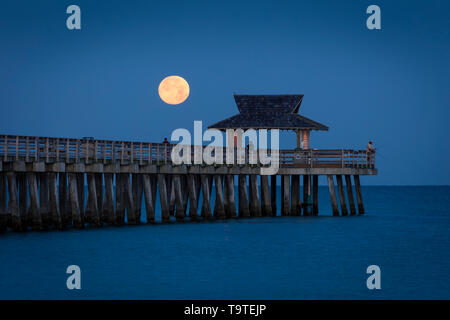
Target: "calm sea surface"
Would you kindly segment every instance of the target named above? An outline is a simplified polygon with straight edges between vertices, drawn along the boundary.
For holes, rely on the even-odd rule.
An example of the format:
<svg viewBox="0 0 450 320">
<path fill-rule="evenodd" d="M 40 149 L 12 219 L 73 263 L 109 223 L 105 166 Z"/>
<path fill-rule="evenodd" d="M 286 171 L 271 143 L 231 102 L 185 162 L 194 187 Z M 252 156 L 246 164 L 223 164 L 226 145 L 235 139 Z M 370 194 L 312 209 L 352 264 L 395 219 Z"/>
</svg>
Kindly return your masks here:
<svg viewBox="0 0 450 320">
<path fill-rule="evenodd" d="M 327 187 L 320 187 L 319 196 L 320 217 L 288 217 L 237 219 L 222 221 L 160 225 L 128 226 L 58 232 L 9 233 L 0 235 L 0 299 L 6 299 L 278 299 L 450 299 L 450 187 L 362 187 L 366 212 L 364 216 L 332 218 Z M 66 285 L 66 267 L 73 264 L 81 266 L 82 290 L 67 290 Z M 381 290 L 368 290 L 366 286 L 366 267 L 373 264 L 381 267 Z"/>
</svg>

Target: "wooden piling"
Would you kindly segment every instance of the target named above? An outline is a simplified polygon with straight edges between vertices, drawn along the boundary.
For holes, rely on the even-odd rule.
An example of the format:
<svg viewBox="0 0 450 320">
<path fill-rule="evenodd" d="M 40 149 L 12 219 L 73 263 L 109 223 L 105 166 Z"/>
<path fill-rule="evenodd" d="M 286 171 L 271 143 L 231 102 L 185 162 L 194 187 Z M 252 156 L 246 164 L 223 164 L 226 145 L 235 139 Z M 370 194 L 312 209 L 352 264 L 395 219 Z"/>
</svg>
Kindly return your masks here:
<svg viewBox="0 0 450 320">
<path fill-rule="evenodd" d="M 360 214 L 364 214 L 364 207 L 363 202 L 361 189 L 359 175 L 354 175 L 354 179 L 356 195 L 358 207 L 358 213 Z"/>
<path fill-rule="evenodd" d="M 85 220 L 85 194 L 86 190 L 85 189 L 85 174 L 83 173 L 76 173 L 77 184 L 78 192 L 77 191 L 78 195 L 79 201 L 78 199 L 80 215 L 83 219 L 83 223 Z"/>
<path fill-rule="evenodd" d="M 43 173 L 39 173 L 39 183 L 40 199 L 39 204 L 40 202 L 40 212 L 43 228 L 48 228 L 50 221 L 48 213 L 48 179 L 47 177 L 48 173 L 46 172 L 41 172 Z"/>
<path fill-rule="evenodd" d="M 301 215 L 301 210 L 300 189 L 300 176 L 298 175 L 292 175 L 291 178 L 291 208 L 290 215 L 293 216 L 297 216 Z"/>
<path fill-rule="evenodd" d="M 101 173 L 95 173 L 95 180 L 97 195 L 97 201 L 99 216 L 100 223 L 104 223 L 103 216 L 105 215 L 103 211 L 104 194 L 103 179 L 103 174 Z"/>
<path fill-rule="evenodd" d="M 59 201 L 58 192 L 57 173 L 53 172 L 48 172 L 49 194 L 49 217 L 54 228 L 58 229 L 62 229 L 62 223 L 60 209 Z"/>
<path fill-rule="evenodd" d="M 271 205 L 272 215 L 275 216 L 277 215 L 277 200 L 276 196 L 277 194 L 277 177 L 276 175 L 272 175 L 271 178 Z"/>
<path fill-rule="evenodd" d="M 215 193 L 214 217 L 219 218 L 217 219 L 222 219 L 226 217 L 225 213 L 224 204 L 223 184 L 222 177 L 221 175 L 214 175 Z"/>
<path fill-rule="evenodd" d="M 130 225 L 135 225 L 139 223 L 137 219 L 135 205 L 133 199 L 132 188 L 130 178 L 130 174 L 126 173 L 128 174 L 124 174 L 122 182 L 123 189 L 122 189 L 124 197 L 124 201 L 126 210 L 127 223 Z"/>
<path fill-rule="evenodd" d="M 183 221 L 185 217 L 184 200 L 183 194 L 184 190 L 182 188 L 182 184 L 180 175 L 174 175 L 173 178 L 174 189 L 175 193 L 176 205 L 176 210 L 175 214 L 177 222 L 178 221 Z"/>
<path fill-rule="evenodd" d="M 152 183 L 150 174 L 143 174 L 142 177 L 145 204 L 146 212 L 146 223 L 153 223 L 155 220 L 155 201 L 153 189 L 153 185 Z"/>
<path fill-rule="evenodd" d="M 69 194 L 71 205 L 71 210 L 72 214 L 73 224 L 75 228 L 84 228 L 84 217 L 81 213 L 79 202 L 78 188 L 77 184 L 78 182 L 78 178 L 76 173 L 69 173 Z"/>
<path fill-rule="evenodd" d="M 175 210 L 176 202 L 174 186 L 173 179 L 173 175 L 167 175 L 166 177 L 167 181 L 167 185 L 168 191 L 167 191 L 169 203 L 169 212 L 171 216 L 174 216 L 175 214 Z"/>
<path fill-rule="evenodd" d="M 283 203 L 284 215 L 286 216 L 290 214 L 290 179 L 289 175 L 282 175 L 283 185 L 283 197 L 282 201 Z"/>
<path fill-rule="evenodd" d="M 285 208 L 284 193 L 285 186 L 284 188 L 285 180 L 282 175 L 280 175 L 281 186 L 281 190 L 280 194 L 281 198 L 280 215 L 282 216 L 286 216 L 287 212 Z"/>
<path fill-rule="evenodd" d="M 26 173 L 21 172 L 17 174 L 17 180 L 19 191 L 19 211 L 21 220 L 22 230 L 26 232 L 28 221 L 28 187 L 27 182 Z"/>
<path fill-rule="evenodd" d="M 327 175 L 327 179 L 329 188 L 329 192 L 332 206 L 333 216 L 339 216 L 339 211 L 338 209 L 336 196 L 334 184 L 333 175 Z"/>
<path fill-rule="evenodd" d="M 234 176 L 235 175 L 225 175 L 225 191 L 226 189 L 225 196 L 227 205 L 225 208 L 227 217 L 232 218 L 237 216 L 235 197 Z"/>
<path fill-rule="evenodd" d="M 342 175 L 336 175 L 337 185 L 338 183 L 338 189 L 339 199 L 341 207 L 341 214 L 342 216 L 346 216 L 348 215 L 348 211 L 347 209 L 345 195 L 344 191 Z"/>
<path fill-rule="evenodd" d="M 85 214 L 86 218 L 86 222 L 94 226 L 99 226 L 101 225 L 99 212 L 98 207 L 98 202 L 96 182 L 96 176 L 92 173 L 88 173 L 87 176 L 88 189 L 87 194 Z"/>
<path fill-rule="evenodd" d="M 189 194 L 189 217 L 191 221 L 196 221 L 198 218 L 197 208 L 198 204 L 198 196 L 197 179 L 196 175 L 189 174 L 187 177 L 187 190 Z"/>
<path fill-rule="evenodd" d="M 40 213 L 39 198 L 38 185 L 36 173 L 32 172 L 27 173 L 27 177 L 29 189 L 29 195 L 30 205 L 29 207 L 30 223 L 32 230 L 40 230 L 42 227 L 42 223 Z"/>
<path fill-rule="evenodd" d="M 353 193 L 352 189 L 351 176 L 349 175 L 345 175 L 345 180 L 347 191 L 347 195 L 349 200 L 350 214 L 352 215 L 356 215 L 356 211 Z"/>
<path fill-rule="evenodd" d="M 113 186 L 114 174 L 112 173 L 104 173 L 105 192 L 103 206 L 103 214 L 102 221 L 112 225 L 116 224 L 115 210 L 114 203 L 114 184 Z"/>
<path fill-rule="evenodd" d="M 319 211 L 318 206 L 318 175 L 313 175 L 313 215 L 317 216 Z"/>
<path fill-rule="evenodd" d="M 115 220 L 117 225 L 121 225 L 124 224 L 125 220 L 125 200 L 124 196 L 123 185 L 124 173 L 117 173 L 116 176 L 116 188 L 115 192 L 116 192 L 115 196 L 116 204 L 116 216 Z"/>
<path fill-rule="evenodd" d="M 260 177 L 261 185 L 261 201 L 262 199 L 261 211 L 263 216 L 273 216 L 272 211 L 271 198 L 269 186 L 269 176 L 265 175 L 261 175 Z"/>
<path fill-rule="evenodd" d="M 310 192 L 310 175 L 303 175 L 303 215 L 306 216 L 310 216 L 311 214 Z"/>
<path fill-rule="evenodd" d="M 161 207 L 161 216 L 162 222 L 169 222 L 170 220 L 169 204 L 167 183 L 166 176 L 163 174 L 159 174 L 157 175 L 159 191 Z"/>
<path fill-rule="evenodd" d="M 258 175 L 249 175 L 250 179 L 251 188 L 251 192 L 250 197 L 251 195 L 250 202 L 250 212 L 251 216 L 257 217 L 261 217 L 262 216 L 260 200 L 260 196 L 258 180 Z"/>
<path fill-rule="evenodd" d="M 4 172 L 0 172 L 0 232 L 5 232 L 7 229 L 7 215 L 6 196 L 6 187 L 7 189 L 6 181 L 6 177 Z"/>
<path fill-rule="evenodd" d="M 201 213 L 202 217 L 206 219 L 211 217 L 210 195 L 210 186 L 209 179 L 208 175 L 201 175 L 202 194 L 203 198 L 202 203 L 202 208 Z"/>
<path fill-rule="evenodd" d="M 72 219 L 71 215 L 69 195 L 67 183 L 67 173 L 63 172 L 59 173 L 59 181 L 58 185 L 59 191 L 59 204 L 61 216 L 62 226 L 64 227 L 72 224 Z"/>
<path fill-rule="evenodd" d="M 17 185 L 17 177 L 15 172 L 7 172 L 8 188 L 8 214 L 11 218 L 11 224 L 13 231 L 22 231 L 22 227 L 20 215 L 19 211 L 17 191 L 18 190 Z"/>
<path fill-rule="evenodd" d="M 248 217 L 250 216 L 249 203 L 247 187 L 246 179 L 246 175 L 238 175 L 238 182 L 239 202 L 239 216 L 242 217 Z"/>
<path fill-rule="evenodd" d="M 132 176 L 132 189 L 133 199 L 135 210 L 135 214 L 137 223 L 140 223 L 141 219 L 142 204 L 143 192 L 143 179 L 142 174 L 133 173 Z"/>
</svg>

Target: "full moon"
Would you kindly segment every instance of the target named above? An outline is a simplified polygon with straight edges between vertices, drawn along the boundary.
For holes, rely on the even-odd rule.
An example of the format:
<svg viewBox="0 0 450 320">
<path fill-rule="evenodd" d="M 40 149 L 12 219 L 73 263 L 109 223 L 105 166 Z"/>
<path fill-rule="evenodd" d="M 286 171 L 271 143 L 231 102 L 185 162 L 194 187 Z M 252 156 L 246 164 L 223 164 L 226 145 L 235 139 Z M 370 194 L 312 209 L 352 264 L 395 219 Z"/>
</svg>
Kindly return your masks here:
<svg viewBox="0 0 450 320">
<path fill-rule="evenodd" d="M 186 80 L 181 77 L 177 76 L 168 76 L 162 80 L 159 86 L 158 90 L 160 98 L 167 104 L 175 105 L 183 103 L 187 99 L 189 95 L 190 89 L 188 84 Z"/>
</svg>

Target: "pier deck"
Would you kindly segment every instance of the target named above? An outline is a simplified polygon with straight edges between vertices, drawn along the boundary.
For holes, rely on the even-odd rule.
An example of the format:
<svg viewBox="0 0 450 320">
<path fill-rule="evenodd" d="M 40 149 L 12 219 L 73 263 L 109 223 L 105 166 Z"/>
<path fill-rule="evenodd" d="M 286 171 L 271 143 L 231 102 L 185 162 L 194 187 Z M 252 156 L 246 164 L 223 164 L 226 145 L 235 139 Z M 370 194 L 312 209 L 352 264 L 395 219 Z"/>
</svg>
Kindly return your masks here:
<svg viewBox="0 0 450 320">
<path fill-rule="evenodd" d="M 10 228 L 16 231 L 51 229 L 62 229 L 68 227 L 83 228 L 86 223 L 98 227 L 104 224 L 138 224 L 143 220 L 149 223 L 154 222 L 156 201 L 160 201 L 162 222 L 169 222 L 173 215 L 177 221 L 219 218 L 277 216 L 277 174 L 281 182 L 281 216 L 312 216 L 318 214 L 318 175 L 326 175 L 330 193 L 333 215 L 356 215 L 356 209 L 351 181 L 353 177 L 358 213 L 363 215 L 364 209 L 359 179 L 359 175 L 376 175 L 375 154 L 368 154 L 363 150 L 279 150 L 279 169 L 276 175 L 269 176 L 261 175 L 261 162 L 251 163 L 247 155 L 240 164 L 190 165 L 173 165 L 170 157 L 173 145 L 158 143 L 1 135 L 0 140 L 0 232 Z M 141 206 L 143 200 L 146 207 L 146 219 L 141 219 Z M 238 176 L 238 206 L 236 208 L 235 176 Z M 213 207 L 211 199 L 213 184 L 216 196 Z M 336 195 L 334 179 L 338 185 L 339 208 Z M 234 154 L 243 153 L 244 149 L 234 148 Z M 227 156 L 227 150 L 223 147 L 223 164 Z M 304 195 L 300 196 L 300 184 L 302 180 Z M 345 196 L 346 190 L 349 201 L 348 211 Z M 87 188 L 86 198 L 84 190 L 86 184 Z M 343 182 L 345 176 L 346 189 Z"/>
</svg>

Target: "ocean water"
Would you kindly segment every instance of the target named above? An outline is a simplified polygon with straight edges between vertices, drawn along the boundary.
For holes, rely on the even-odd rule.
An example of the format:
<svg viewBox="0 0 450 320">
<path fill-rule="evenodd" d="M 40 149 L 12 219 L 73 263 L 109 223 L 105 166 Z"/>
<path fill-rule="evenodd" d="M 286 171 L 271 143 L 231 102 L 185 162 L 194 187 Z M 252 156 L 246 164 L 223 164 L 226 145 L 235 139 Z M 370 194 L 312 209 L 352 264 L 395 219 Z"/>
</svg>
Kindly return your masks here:
<svg viewBox="0 0 450 320">
<path fill-rule="evenodd" d="M 319 217 L 287 217 L 234 219 L 221 221 L 113 227 L 94 229 L 47 232 L 10 233 L 0 235 L 0 299 L 450 299 L 450 187 L 375 187 L 365 186 L 362 193 L 367 214 L 362 216 L 332 217 L 327 187 L 319 187 Z M 74 264 L 81 267 L 81 290 L 68 290 L 66 286 L 66 267 Z M 368 290 L 366 286 L 367 267 L 374 264 L 381 268 L 381 290 Z"/>
</svg>

